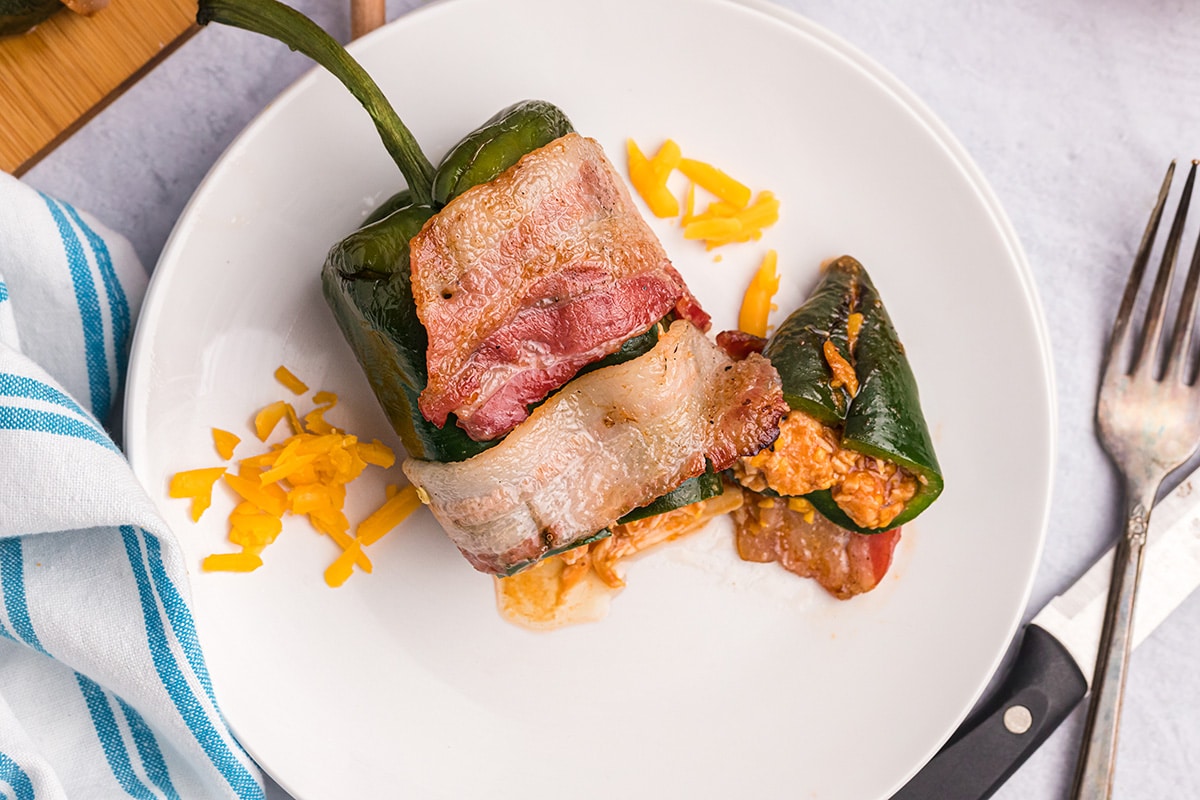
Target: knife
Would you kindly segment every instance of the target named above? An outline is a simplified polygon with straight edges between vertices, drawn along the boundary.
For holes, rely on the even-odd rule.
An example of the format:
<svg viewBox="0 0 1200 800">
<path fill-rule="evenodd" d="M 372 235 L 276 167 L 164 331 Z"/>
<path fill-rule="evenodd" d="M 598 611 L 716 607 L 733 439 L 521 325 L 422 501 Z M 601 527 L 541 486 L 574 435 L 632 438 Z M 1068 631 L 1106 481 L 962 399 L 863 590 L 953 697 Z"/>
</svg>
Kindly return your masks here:
<svg viewBox="0 0 1200 800">
<path fill-rule="evenodd" d="M 921 771 L 893 796 L 891 800 L 982 800 L 992 796 L 1085 697 L 1094 672 L 1113 561 L 1112 548 L 1063 594 L 1056 597 L 1026 625 L 1019 651 L 1001 687 L 965 721 Z M 1137 647 L 1200 583 L 1200 492 L 1200 469 L 1195 470 L 1154 507 L 1150 523 L 1141 587 L 1135 612 L 1132 646 Z"/>
</svg>

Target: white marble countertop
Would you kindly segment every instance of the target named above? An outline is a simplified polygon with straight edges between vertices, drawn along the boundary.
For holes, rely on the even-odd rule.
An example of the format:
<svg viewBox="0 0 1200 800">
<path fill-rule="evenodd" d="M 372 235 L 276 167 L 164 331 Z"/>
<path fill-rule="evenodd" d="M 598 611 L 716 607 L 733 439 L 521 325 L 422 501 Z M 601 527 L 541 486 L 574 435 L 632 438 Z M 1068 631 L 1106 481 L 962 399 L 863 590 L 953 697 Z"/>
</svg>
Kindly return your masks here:
<svg viewBox="0 0 1200 800">
<path fill-rule="evenodd" d="M 1094 399 L 1103 343 L 1147 213 L 1168 160 L 1200 157 L 1200 46 L 1200 7 L 1170 0 L 1139 2 L 1068 0 L 1056 3 L 929 0 L 838 3 L 827 0 L 786 0 L 782 3 L 832 30 L 875 59 L 915 91 L 963 143 L 1001 199 L 1027 251 L 1048 322 L 1056 368 L 1059 450 L 1050 526 L 1027 617 L 1076 580 L 1118 533 L 1119 486 L 1093 431 Z M 311 66 L 305 59 L 239 32 L 215 28 L 201 32 L 30 172 L 28 183 L 79 205 L 129 237 L 146 265 L 153 265 L 173 225 L 197 184 L 232 139 L 273 97 Z M 1200 599 L 1194 595 L 1135 654 L 1127 691 L 1116 792 L 1121 797 L 1200 797 Z M 1065 797 L 1084 715 L 1078 710 L 996 796 L 1005 800 Z M 346 2 L 304 0 L 295 4 L 343 41 L 349 36 Z M 389 21 L 422 3 L 392 0 L 388 5 Z M 284 800 L 288 794 L 271 785 L 268 797 Z M 980 420 L 980 425 L 1005 425 L 1006 420 Z"/>
</svg>

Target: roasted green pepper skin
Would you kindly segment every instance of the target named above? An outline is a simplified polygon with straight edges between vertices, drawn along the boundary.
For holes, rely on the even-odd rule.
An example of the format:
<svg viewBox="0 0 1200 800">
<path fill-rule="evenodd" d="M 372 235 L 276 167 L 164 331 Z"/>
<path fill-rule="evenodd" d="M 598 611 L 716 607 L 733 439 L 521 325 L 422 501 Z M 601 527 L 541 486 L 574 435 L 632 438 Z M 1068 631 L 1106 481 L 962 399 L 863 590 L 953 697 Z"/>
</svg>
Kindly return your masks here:
<svg viewBox="0 0 1200 800">
<path fill-rule="evenodd" d="M 341 330 L 355 353 L 380 404 L 410 457 L 443 462 L 462 461 L 487 449 L 501 441 L 475 442 L 451 419 L 440 429 L 421 415 L 417 401 L 427 382 L 427 332 L 417 316 L 411 283 L 409 241 L 436 212 L 430 204 L 399 208 L 353 233 L 329 251 L 322 273 L 323 293 Z M 659 326 L 625 342 L 620 350 L 584 369 L 596 369 L 640 356 L 656 346 Z"/>
<path fill-rule="evenodd" d="M 831 263 L 809 300 L 782 324 L 763 352 L 781 374 L 785 398 L 790 406 L 842 430 L 842 447 L 899 464 L 918 476 L 921 486 L 902 512 L 886 528 L 870 529 L 858 526 L 837 506 L 829 489 L 805 495 L 821 514 L 845 529 L 861 533 L 878 533 L 901 526 L 916 517 L 936 499 L 943 489 L 942 474 L 920 404 L 916 380 L 892 322 L 875 287 L 864 267 L 852 257 L 844 256 Z M 830 370 L 822 349 L 827 337 L 854 368 L 860 387 L 853 398 L 842 388 L 830 388 Z M 848 345 L 848 319 L 856 311 L 863 316 L 853 353 Z"/>
<path fill-rule="evenodd" d="M 830 266 L 805 303 L 788 317 L 768 342 L 763 352 L 780 374 L 785 399 L 790 407 L 808 414 L 826 425 L 836 427 L 844 424 L 850 405 L 850 397 L 844 388 L 830 386 L 830 369 L 823 351 L 824 341 L 831 340 L 845 358 L 849 355 L 848 320 L 857 301 L 858 285 L 854 272 Z"/>
<path fill-rule="evenodd" d="M 675 489 L 661 496 L 645 506 L 635 509 L 619 519 L 617 524 L 624 524 L 662 514 L 721 494 L 724 489 L 721 476 L 714 472 L 710 463 L 703 474 L 687 480 Z M 538 559 L 517 564 L 505 572 L 505 577 L 511 576 L 547 557 L 559 555 L 575 548 L 587 545 L 608 537 L 612 534 L 611 529 L 605 528 L 592 535 L 565 546 L 549 550 Z"/>
<path fill-rule="evenodd" d="M 565 546 L 551 549 L 536 559 L 525 561 L 514 565 L 504 572 L 502 577 L 510 577 L 539 562 L 544 559 L 561 554 L 579 547 L 585 546 L 609 537 L 612 533 L 611 529 L 605 528 L 589 536 Z"/>
<path fill-rule="evenodd" d="M 379 402 L 410 456 L 425 460 L 460 461 L 482 452 L 494 443 L 476 443 L 452 421 L 441 430 L 421 416 L 416 402 L 427 381 L 427 334 L 415 311 L 409 263 L 409 241 L 436 211 L 430 204 L 402 208 L 348 236 L 330 251 L 322 272 L 323 292 L 341 330 L 354 351 Z"/>
<path fill-rule="evenodd" d="M 389 197 L 366 218 L 360 227 L 365 227 L 381 220 L 398 210 L 414 204 L 413 196 L 411 190 L 405 188 Z"/>
<path fill-rule="evenodd" d="M 444 205 L 469 188 L 491 181 L 514 164 L 523 156 L 573 131 L 572 123 L 557 106 L 541 100 L 526 100 L 504 109 L 455 145 L 443 159 L 434 176 L 432 193 L 435 204 Z"/>
<path fill-rule="evenodd" d="M 675 489 L 657 498 L 648 504 L 629 512 L 618 520 L 619 525 L 659 515 L 718 495 L 723 492 L 723 484 L 721 476 L 713 471 L 711 464 L 708 464 L 705 472 L 682 483 Z"/>
</svg>

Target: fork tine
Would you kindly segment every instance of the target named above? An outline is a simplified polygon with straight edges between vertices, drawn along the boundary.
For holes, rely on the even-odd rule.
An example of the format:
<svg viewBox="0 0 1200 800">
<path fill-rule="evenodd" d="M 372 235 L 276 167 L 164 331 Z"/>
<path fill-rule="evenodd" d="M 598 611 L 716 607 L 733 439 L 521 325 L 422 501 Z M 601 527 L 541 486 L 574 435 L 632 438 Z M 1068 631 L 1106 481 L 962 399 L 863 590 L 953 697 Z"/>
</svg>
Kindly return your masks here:
<svg viewBox="0 0 1200 800">
<path fill-rule="evenodd" d="M 1192 258 L 1181 298 L 1169 352 L 1166 375 L 1174 376 L 1182 382 L 1187 382 L 1191 376 L 1184 373 L 1184 365 L 1190 352 L 1195 319 L 1196 300 L 1200 283 L 1200 240 L 1198 240 Z M 1193 160 L 1192 171 L 1196 171 L 1198 160 Z"/>
<path fill-rule="evenodd" d="M 1141 241 L 1129 276 L 1115 320 L 1109 344 L 1108 366 L 1109 370 L 1114 363 L 1121 363 L 1121 374 L 1132 371 L 1132 364 L 1128 371 L 1121 360 L 1125 351 L 1125 345 L 1128 340 L 1128 331 L 1129 323 L 1162 215 L 1177 163 L 1173 159 L 1169 165 L 1159 194 Z"/>
<path fill-rule="evenodd" d="M 1153 379 L 1162 335 L 1163 321 L 1170 286 L 1197 170 L 1197 164 L 1193 161 L 1178 202 L 1177 208 L 1163 253 L 1147 309 L 1147 313 L 1139 355 L 1133 367 L 1135 373 L 1144 366 L 1150 370 L 1149 375 Z"/>
</svg>

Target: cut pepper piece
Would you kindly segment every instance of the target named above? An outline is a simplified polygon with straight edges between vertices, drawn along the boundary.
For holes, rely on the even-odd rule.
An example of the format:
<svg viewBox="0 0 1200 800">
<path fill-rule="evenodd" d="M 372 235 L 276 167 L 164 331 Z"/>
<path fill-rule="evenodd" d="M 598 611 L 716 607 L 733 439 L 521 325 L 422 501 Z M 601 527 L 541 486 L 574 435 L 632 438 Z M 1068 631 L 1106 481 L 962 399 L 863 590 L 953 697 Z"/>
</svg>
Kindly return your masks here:
<svg viewBox="0 0 1200 800">
<path fill-rule="evenodd" d="M 916 381 L 893 324 L 872 281 L 863 266 L 850 256 L 842 256 L 829 265 L 808 300 L 782 323 L 763 351 L 781 375 L 785 399 L 792 407 L 841 432 L 840 447 L 893 463 L 916 475 L 919 487 L 900 513 L 882 527 L 873 529 L 857 526 L 837 504 L 830 489 L 804 495 L 821 514 L 839 526 L 858 533 L 878 533 L 899 527 L 917 516 L 935 500 L 943 489 L 943 479 L 919 400 Z M 857 394 L 851 394 L 844 382 L 834 380 L 825 343 L 836 349 L 837 359 L 852 365 L 858 382 Z M 851 349 L 850 324 L 858 329 Z"/>
</svg>

